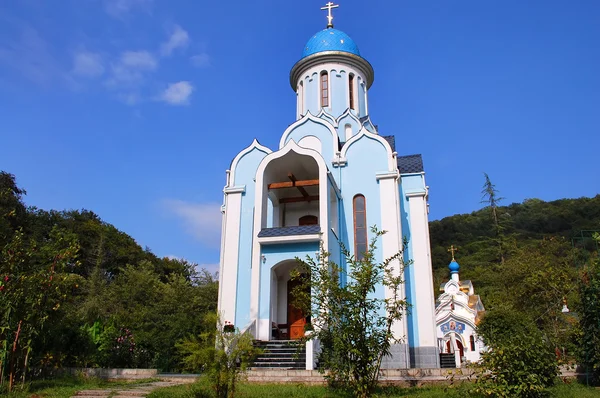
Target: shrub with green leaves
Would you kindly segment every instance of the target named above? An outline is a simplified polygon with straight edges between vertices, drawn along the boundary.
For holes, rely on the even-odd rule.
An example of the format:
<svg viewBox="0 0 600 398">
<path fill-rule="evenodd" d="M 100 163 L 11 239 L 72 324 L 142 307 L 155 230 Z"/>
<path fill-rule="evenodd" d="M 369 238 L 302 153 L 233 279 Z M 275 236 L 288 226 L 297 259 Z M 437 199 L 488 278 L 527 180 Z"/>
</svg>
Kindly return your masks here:
<svg viewBox="0 0 600 398">
<path fill-rule="evenodd" d="M 292 272 L 292 277 L 302 282 L 292 293 L 296 299 L 294 305 L 303 309 L 305 314 L 311 314 L 313 332 L 309 334 L 308 339 L 317 339 L 321 342 L 320 371 L 328 370 L 326 377 L 331 386 L 345 388 L 358 397 L 370 397 L 377 386 L 382 361 L 385 356 L 389 355 L 392 345 L 400 342 L 400 338 L 393 333 L 392 326 L 403 318 L 408 305 L 404 297 L 400 296 L 404 266 L 409 265 L 404 259 L 403 253 L 399 252 L 381 262 L 376 261 L 376 242 L 385 232 L 372 227 L 372 238 L 366 252 L 359 259 L 342 246 L 342 254 L 345 258 L 345 268 L 329 260 L 329 254 L 323 251 L 317 259 L 308 257 L 305 261 L 300 261 L 299 267 Z M 375 291 L 382 286 L 390 292 L 387 298 L 379 297 Z M 310 289 L 306 289 L 303 283 L 310 283 Z"/>
<path fill-rule="evenodd" d="M 177 348 L 182 356 L 184 365 L 187 370 L 204 373 L 207 381 L 211 384 L 218 398 L 234 398 L 237 383 L 242 374 L 258 352 L 253 345 L 253 336 L 247 332 L 242 333 L 238 329 L 230 330 L 221 320 L 207 315 L 205 322 L 216 323 L 217 327 L 195 337 L 187 337 L 177 344 Z"/>
<path fill-rule="evenodd" d="M 482 354 L 481 371 L 474 388 L 475 392 L 486 396 L 503 397 L 516 397 L 531 398 L 547 396 L 547 388 L 554 384 L 558 371 L 556 358 L 552 346 L 531 320 L 520 313 L 510 310 L 497 310 L 488 312 L 478 326 L 478 333 L 482 338 L 487 347 L 487 351 Z"/>
</svg>

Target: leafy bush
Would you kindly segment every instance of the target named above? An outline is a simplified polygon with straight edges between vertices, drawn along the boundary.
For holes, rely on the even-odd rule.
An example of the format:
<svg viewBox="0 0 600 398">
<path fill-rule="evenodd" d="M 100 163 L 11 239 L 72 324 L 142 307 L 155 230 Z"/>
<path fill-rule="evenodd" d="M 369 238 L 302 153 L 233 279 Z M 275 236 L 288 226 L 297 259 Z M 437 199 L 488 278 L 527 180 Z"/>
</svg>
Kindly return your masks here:
<svg viewBox="0 0 600 398">
<path fill-rule="evenodd" d="M 307 339 L 317 339 L 321 342 L 320 370 L 328 370 L 326 377 L 331 386 L 345 388 L 358 397 L 368 397 L 372 395 L 378 381 L 382 359 L 389 354 L 392 344 L 401 342 L 392 330 L 392 326 L 401 319 L 408 305 L 401 293 L 402 277 L 405 264 L 403 254 L 399 252 L 381 262 L 377 262 L 375 258 L 377 239 L 385 233 L 372 226 L 373 238 L 361 259 L 353 255 L 343 247 L 342 251 L 347 269 L 329 260 L 329 254 L 322 251 L 318 259 L 308 258 L 291 275 L 302 283 L 292 292 L 297 302 L 293 304 L 303 309 L 305 314 L 311 314 L 311 327 L 313 331 Z M 378 297 L 375 293 L 378 286 L 383 286 L 390 294 L 389 298 Z M 310 289 L 306 289 L 305 283 L 310 283 Z"/>
<path fill-rule="evenodd" d="M 581 314 L 580 325 L 583 333 L 582 340 L 582 346 L 581 361 L 586 366 L 588 374 L 592 377 L 592 381 L 595 385 L 600 382 L 600 264 L 597 258 L 595 258 L 585 272 L 582 279 L 580 287 L 581 301 L 581 306 L 580 310 Z M 596 238 L 600 243 L 600 237 L 596 236 Z"/>
<path fill-rule="evenodd" d="M 547 395 L 547 388 L 554 384 L 558 371 L 556 358 L 551 346 L 533 322 L 518 312 L 506 310 L 497 310 L 488 312 L 478 327 L 478 333 L 488 348 L 482 355 L 481 368 L 482 372 L 478 378 L 475 387 L 475 392 L 486 396 L 535 398 Z"/>
<path fill-rule="evenodd" d="M 241 333 L 237 328 L 233 331 L 218 319 L 207 316 L 204 323 L 213 321 L 217 327 L 194 338 L 185 338 L 176 345 L 183 358 L 183 362 L 187 370 L 204 373 L 207 381 L 212 387 L 218 398 L 234 398 L 237 383 L 242 373 L 247 367 L 258 352 L 253 345 L 253 337 L 249 332 Z M 200 394 L 205 394 L 204 390 L 200 389 L 196 396 L 205 396 Z"/>
</svg>

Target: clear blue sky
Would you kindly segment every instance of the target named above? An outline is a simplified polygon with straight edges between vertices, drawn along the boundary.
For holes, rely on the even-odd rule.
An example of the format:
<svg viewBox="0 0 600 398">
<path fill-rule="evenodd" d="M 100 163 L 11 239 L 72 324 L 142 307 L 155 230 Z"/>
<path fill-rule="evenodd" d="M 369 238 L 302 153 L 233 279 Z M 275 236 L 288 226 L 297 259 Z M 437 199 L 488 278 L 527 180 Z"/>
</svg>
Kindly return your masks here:
<svg viewBox="0 0 600 398">
<path fill-rule="evenodd" d="M 214 267 L 219 258 L 220 212 L 225 173 L 233 157 L 256 137 L 261 143 L 275 149 L 284 130 L 295 119 L 295 97 L 287 77 L 308 39 L 327 24 L 320 0 L 288 1 L 26 0 L 0 3 L 0 169 L 16 174 L 19 184 L 27 190 L 26 204 L 46 209 L 90 209 L 161 256 L 173 255 Z M 600 190 L 600 1 L 530 0 L 487 1 L 464 0 L 374 1 L 340 0 L 341 7 L 334 11 L 336 28 L 349 34 L 375 68 L 375 81 L 369 95 L 371 116 L 383 135 L 396 135 L 399 154 L 422 153 L 430 187 L 431 220 L 478 209 L 484 170 L 489 174 L 508 204 L 530 198 L 553 199 L 596 195 Z"/>
</svg>

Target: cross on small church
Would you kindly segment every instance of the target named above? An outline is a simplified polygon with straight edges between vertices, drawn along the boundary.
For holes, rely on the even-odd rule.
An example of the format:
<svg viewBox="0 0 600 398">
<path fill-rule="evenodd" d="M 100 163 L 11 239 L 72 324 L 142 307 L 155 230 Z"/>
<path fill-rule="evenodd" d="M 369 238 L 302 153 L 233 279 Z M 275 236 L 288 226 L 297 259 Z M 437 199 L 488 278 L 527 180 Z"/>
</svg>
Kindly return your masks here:
<svg viewBox="0 0 600 398">
<path fill-rule="evenodd" d="M 340 6 L 338 5 L 334 5 L 334 3 L 330 1 L 330 2 L 327 3 L 326 6 L 321 8 L 321 10 L 328 10 L 328 14 L 327 19 L 328 17 L 328 23 L 327 28 L 333 28 L 333 26 L 332 19 L 333 21 L 332 10 L 333 8 L 337 8 Z"/>
<path fill-rule="evenodd" d="M 458 248 L 454 247 L 454 245 L 450 245 L 452 246 L 446 251 L 451 252 L 452 256 L 452 261 L 455 261 L 455 257 L 454 254 L 457 250 L 458 252 Z"/>
</svg>

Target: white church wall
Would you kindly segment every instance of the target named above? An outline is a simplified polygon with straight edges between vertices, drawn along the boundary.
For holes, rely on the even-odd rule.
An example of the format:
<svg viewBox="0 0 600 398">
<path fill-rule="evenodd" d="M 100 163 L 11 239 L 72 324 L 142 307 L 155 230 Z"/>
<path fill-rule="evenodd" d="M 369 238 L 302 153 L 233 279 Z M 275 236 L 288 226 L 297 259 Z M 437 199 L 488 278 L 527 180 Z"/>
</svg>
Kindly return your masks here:
<svg viewBox="0 0 600 398">
<path fill-rule="evenodd" d="M 240 227 L 240 219 L 242 192 L 226 194 L 225 206 L 226 212 L 223 220 L 225 227 L 225 233 L 223 238 L 223 262 L 220 268 L 219 303 L 219 311 L 223 322 L 228 321 L 235 324 L 236 313 L 236 296 L 230 292 L 235 291 L 237 287 L 238 259 L 238 246 L 239 248 L 238 235 L 233 231 L 239 231 Z"/>
<path fill-rule="evenodd" d="M 318 217 L 319 223 L 321 222 L 320 215 L 320 210 L 319 201 L 314 201 L 310 202 L 303 202 L 291 203 L 285 204 L 284 210 L 285 216 L 282 218 L 286 221 L 284 226 L 298 226 L 300 217 L 310 215 Z"/>
<path fill-rule="evenodd" d="M 301 138 L 298 142 L 298 145 L 307 148 L 312 149 L 320 153 L 322 153 L 322 146 L 321 142 L 318 138 L 313 135 L 309 135 L 311 136 L 305 136 Z"/>
<path fill-rule="evenodd" d="M 379 228 L 388 232 L 382 236 L 381 241 L 383 258 L 386 259 L 391 257 L 402 250 L 402 235 L 399 212 L 400 208 L 398 193 L 398 185 L 399 174 L 396 172 L 389 172 L 376 175 L 379 182 L 380 194 L 381 224 Z M 406 318 L 394 323 L 392 330 L 396 338 L 404 338 L 407 334 Z M 394 268 L 396 276 L 400 275 L 401 269 L 400 261 L 396 260 L 389 264 Z M 388 288 L 385 289 L 385 298 L 393 298 L 393 292 Z M 405 298 L 405 293 L 404 284 L 400 286 L 399 298 Z"/>
</svg>

